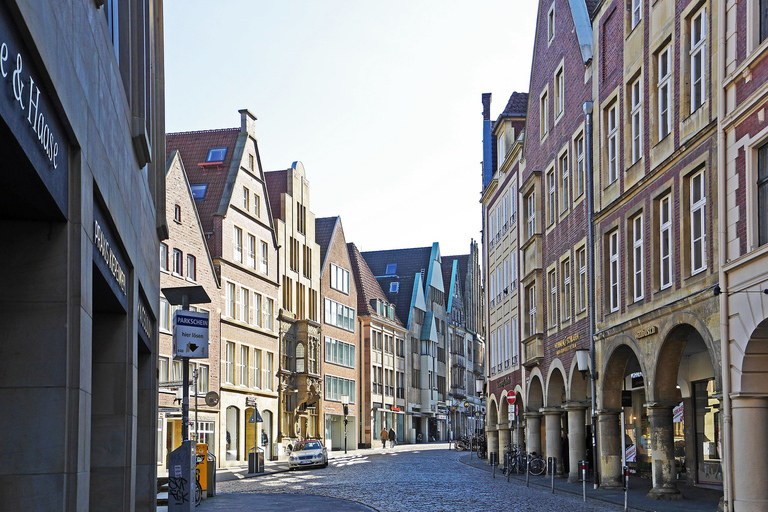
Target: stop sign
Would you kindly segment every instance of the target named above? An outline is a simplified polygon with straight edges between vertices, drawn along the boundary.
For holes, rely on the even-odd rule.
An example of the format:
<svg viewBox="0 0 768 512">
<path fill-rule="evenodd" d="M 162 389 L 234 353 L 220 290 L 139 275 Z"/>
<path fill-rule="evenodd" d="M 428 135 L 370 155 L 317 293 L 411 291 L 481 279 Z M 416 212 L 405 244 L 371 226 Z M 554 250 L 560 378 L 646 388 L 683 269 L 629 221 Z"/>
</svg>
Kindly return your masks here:
<svg viewBox="0 0 768 512">
<path fill-rule="evenodd" d="M 513 395 L 507 395 L 507 397 L 506 398 L 509 405 L 513 405 L 515 403 L 516 399 L 516 395 L 512 394 Z"/>
</svg>

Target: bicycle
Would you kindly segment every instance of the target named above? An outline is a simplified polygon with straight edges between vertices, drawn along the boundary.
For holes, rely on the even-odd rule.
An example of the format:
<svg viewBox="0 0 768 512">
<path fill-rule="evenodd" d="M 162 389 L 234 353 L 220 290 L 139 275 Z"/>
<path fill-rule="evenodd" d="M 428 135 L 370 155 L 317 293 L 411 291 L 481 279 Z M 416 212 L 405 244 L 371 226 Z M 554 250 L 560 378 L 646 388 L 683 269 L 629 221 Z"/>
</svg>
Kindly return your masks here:
<svg viewBox="0 0 768 512">
<path fill-rule="evenodd" d="M 541 455 L 536 454 L 536 452 L 531 452 L 528 456 L 528 469 L 529 473 L 535 476 L 539 476 L 543 475 L 546 471 L 546 463 Z"/>
<path fill-rule="evenodd" d="M 202 501 L 202 487 L 200 483 L 200 472 L 199 468 L 196 468 L 196 478 L 195 501 L 195 505 L 196 507 L 200 505 Z"/>
</svg>

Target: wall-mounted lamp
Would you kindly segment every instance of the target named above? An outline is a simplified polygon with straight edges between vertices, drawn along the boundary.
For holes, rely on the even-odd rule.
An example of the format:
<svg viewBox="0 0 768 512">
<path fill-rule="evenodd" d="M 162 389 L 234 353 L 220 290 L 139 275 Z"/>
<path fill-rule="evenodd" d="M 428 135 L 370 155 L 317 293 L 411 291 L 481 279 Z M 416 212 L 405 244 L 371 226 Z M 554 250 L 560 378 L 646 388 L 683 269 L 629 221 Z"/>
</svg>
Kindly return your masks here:
<svg viewBox="0 0 768 512">
<path fill-rule="evenodd" d="M 575 351 L 577 363 L 577 368 L 579 372 L 581 372 L 583 379 L 586 379 L 586 374 L 590 371 L 590 367 L 589 362 L 590 354 L 589 350 L 585 349 L 579 349 Z"/>
<path fill-rule="evenodd" d="M 484 393 L 484 382 L 485 382 L 483 377 L 477 377 L 475 380 L 476 387 L 476 391 L 478 395 L 478 397 L 481 397 Z"/>
<path fill-rule="evenodd" d="M 729 295 L 737 293 L 760 293 L 768 295 L 768 288 L 761 290 L 742 290 L 735 292 L 728 292 L 727 290 L 723 290 L 719 284 L 715 286 L 713 291 L 715 296 L 722 294 Z"/>
</svg>

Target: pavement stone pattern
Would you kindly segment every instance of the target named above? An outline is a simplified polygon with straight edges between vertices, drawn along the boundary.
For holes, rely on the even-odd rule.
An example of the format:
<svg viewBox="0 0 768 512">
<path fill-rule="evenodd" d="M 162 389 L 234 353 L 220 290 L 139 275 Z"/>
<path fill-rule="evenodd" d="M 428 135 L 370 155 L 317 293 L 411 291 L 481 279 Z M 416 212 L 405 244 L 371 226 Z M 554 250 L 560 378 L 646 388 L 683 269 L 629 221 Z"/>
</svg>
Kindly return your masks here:
<svg viewBox="0 0 768 512">
<path fill-rule="evenodd" d="M 542 511 L 565 510 L 572 512 L 598 512 L 622 510 L 617 506 L 591 501 L 585 502 L 573 495 L 551 494 L 536 488 L 529 488 L 514 482 L 508 483 L 505 478 L 491 478 L 486 471 L 460 462 L 460 458 L 467 455 L 447 448 L 446 444 L 402 445 L 393 449 L 359 450 L 346 455 L 334 453 L 328 468 L 315 468 L 290 472 L 275 472 L 257 477 L 218 481 L 216 496 L 204 501 L 196 510 L 201 512 L 216 511 L 263 510 L 255 507 L 268 506 L 271 511 L 290 510 L 302 510 L 311 506 L 314 510 L 375 510 L 380 512 L 421 511 L 427 512 L 446 511 Z M 332 498 L 333 502 L 313 503 L 319 497 Z"/>
</svg>

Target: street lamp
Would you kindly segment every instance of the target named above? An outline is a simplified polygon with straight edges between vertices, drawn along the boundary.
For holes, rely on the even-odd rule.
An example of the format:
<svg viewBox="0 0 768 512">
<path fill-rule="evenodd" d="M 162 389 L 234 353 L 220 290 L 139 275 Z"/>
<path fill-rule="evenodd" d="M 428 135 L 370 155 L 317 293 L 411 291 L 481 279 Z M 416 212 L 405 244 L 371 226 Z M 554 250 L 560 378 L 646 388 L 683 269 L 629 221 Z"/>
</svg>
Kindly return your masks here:
<svg viewBox="0 0 768 512">
<path fill-rule="evenodd" d="M 349 395 L 341 395 L 341 402 L 343 406 L 344 420 L 344 448 L 345 456 L 347 453 L 347 427 L 348 423 L 349 401 Z"/>
<path fill-rule="evenodd" d="M 484 392 L 484 385 L 485 379 L 481 376 L 475 378 L 476 390 L 477 393 L 481 403 L 482 403 Z M 477 415 L 479 419 L 481 412 L 481 407 L 479 406 L 477 410 Z M 477 430 L 477 425 L 476 428 Z"/>
</svg>

